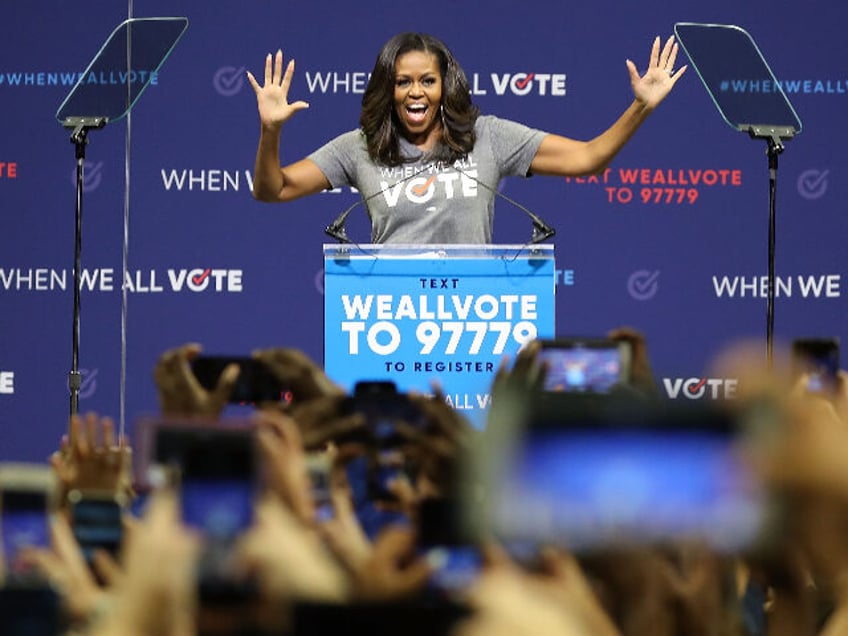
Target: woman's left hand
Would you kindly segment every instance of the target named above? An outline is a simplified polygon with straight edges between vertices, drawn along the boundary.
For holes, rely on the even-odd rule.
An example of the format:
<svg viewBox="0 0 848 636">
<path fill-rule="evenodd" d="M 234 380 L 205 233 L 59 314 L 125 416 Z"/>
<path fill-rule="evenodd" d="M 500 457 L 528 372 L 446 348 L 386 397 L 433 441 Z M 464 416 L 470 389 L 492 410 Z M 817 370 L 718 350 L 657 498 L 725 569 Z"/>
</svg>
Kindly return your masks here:
<svg viewBox="0 0 848 636">
<path fill-rule="evenodd" d="M 635 98 L 647 108 L 653 109 L 663 100 L 684 73 L 687 67 L 686 65 L 675 70 L 674 66 L 678 51 L 678 45 L 674 40 L 674 36 L 670 36 L 662 48 L 660 37 L 656 36 L 652 48 L 648 67 L 644 75 L 640 76 L 635 64 L 630 60 L 626 61 Z"/>
</svg>

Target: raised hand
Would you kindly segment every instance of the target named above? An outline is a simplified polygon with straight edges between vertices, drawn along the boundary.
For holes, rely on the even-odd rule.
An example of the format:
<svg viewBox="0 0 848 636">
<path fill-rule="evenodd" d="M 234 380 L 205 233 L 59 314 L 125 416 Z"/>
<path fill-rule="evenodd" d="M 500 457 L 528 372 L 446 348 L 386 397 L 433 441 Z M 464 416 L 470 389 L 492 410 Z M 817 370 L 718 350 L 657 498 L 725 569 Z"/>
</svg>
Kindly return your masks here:
<svg viewBox="0 0 848 636">
<path fill-rule="evenodd" d="M 61 597 L 63 606 L 72 622 L 84 622 L 90 620 L 97 611 L 109 603 L 112 591 L 97 584 L 94 574 L 87 565 L 81 548 L 74 536 L 70 523 L 63 516 L 57 516 L 52 519 L 51 528 L 51 549 L 30 547 L 25 549 L 21 555 L 24 562 L 33 564 Z M 97 569 L 104 560 L 103 553 L 98 552 L 94 564 Z"/>
<path fill-rule="evenodd" d="M 283 73 L 283 56 L 282 51 L 278 50 L 272 61 L 272 53 L 267 55 L 265 65 L 264 83 L 261 87 L 251 72 L 247 72 L 248 79 L 256 94 L 260 120 L 263 127 L 279 128 L 286 122 L 298 111 L 308 108 L 309 104 L 304 101 L 289 102 L 288 95 L 295 66 L 294 59 L 290 60 Z"/>
<path fill-rule="evenodd" d="M 306 455 L 296 423 L 283 413 L 261 412 L 257 416 L 259 450 L 265 462 L 265 471 L 270 488 L 280 499 L 288 505 L 298 520 L 307 525 L 314 521 L 315 509 L 306 463 Z"/>
<path fill-rule="evenodd" d="M 644 74 L 640 76 L 635 64 L 630 60 L 626 60 L 634 96 L 648 108 L 653 109 L 663 100 L 684 73 L 687 67 L 683 66 L 675 70 L 674 67 L 678 51 L 678 45 L 674 40 L 674 36 L 670 36 L 661 50 L 661 37 L 657 36 L 653 43 L 648 66 Z"/>
<path fill-rule="evenodd" d="M 415 534 L 411 528 L 399 526 L 388 526 L 382 530 L 376 538 L 370 555 L 361 565 L 361 569 L 355 572 L 353 589 L 357 600 L 365 602 L 380 602 L 393 601 L 412 597 L 422 589 L 432 574 L 432 569 L 424 557 L 415 557 Z"/>
<path fill-rule="evenodd" d="M 329 396 L 343 396 L 344 392 L 341 388 L 333 383 L 320 366 L 302 351 L 292 348 L 268 348 L 254 351 L 252 355 L 272 371 L 275 375 L 291 393 L 291 400 L 292 406 L 317 398 L 323 398 Z"/>
<path fill-rule="evenodd" d="M 197 634 L 193 609 L 196 605 L 196 576 L 201 545 L 200 539 L 180 523 L 178 498 L 174 492 L 163 490 L 151 495 L 143 517 L 133 528 L 124 547 L 122 558 L 124 569 L 121 579 L 115 587 L 109 612 L 87 633 L 93 636 L 115 636 L 129 634 Z"/>
<path fill-rule="evenodd" d="M 93 490 L 125 497 L 131 496 L 131 449 L 125 438 L 116 439 L 113 420 L 108 417 L 100 417 L 95 413 L 88 413 L 83 417 L 74 414 L 70 419 L 68 434 L 62 441 L 60 449 L 51 456 L 50 463 L 61 485 L 62 504 L 65 504 L 65 496 L 72 490 Z"/>
<path fill-rule="evenodd" d="M 154 377 L 157 388 L 161 410 L 164 415 L 179 416 L 217 417 L 223 410 L 227 403 L 239 373 L 238 365 L 233 364 L 224 369 L 214 390 L 208 391 L 202 387 L 191 369 L 191 361 L 203 350 L 199 344 L 191 343 L 169 350 L 161 355 L 154 370 Z"/>
<path fill-rule="evenodd" d="M 256 576 L 261 594 L 265 599 L 279 605 L 280 601 L 295 600 L 310 600 L 328 602 L 340 602 L 346 600 L 348 593 L 348 579 L 341 566 L 330 556 L 315 529 L 303 523 L 276 497 L 265 497 L 256 504 L 256 523 L 240 540 L 238 550 L 239 563 L 244 570 Z"/>
</svg>

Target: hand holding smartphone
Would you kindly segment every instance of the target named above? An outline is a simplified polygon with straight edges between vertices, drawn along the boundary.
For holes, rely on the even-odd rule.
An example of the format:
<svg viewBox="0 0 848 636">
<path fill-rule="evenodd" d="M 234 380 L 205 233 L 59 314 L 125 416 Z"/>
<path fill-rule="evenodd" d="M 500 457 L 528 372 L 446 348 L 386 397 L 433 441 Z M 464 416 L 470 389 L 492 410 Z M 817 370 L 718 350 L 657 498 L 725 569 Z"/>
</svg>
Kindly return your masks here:
<svg viewBox="0 0 848 636">
<path fill-rule="evenodd" d="M 547 364 L 547 371 L 544 392 L 561 392 L 602 394 L 609 393 L 616 385 L 627 384 L 630 375 L 631 355 L 629 343 L 622 341 L 600 338 L 560 338 L 542 340 L 538 359 Z"/>
<path fill-rule="evenodd" d="M 163 419 L 147 421 L 145 431 L 149 455 L 147 471 L 149 483 L 153 488 L 168 484 L 176 488 L 183 523 L 204 537 L 203 548 L 197 576 L 199 600 L 203 604 L 241 603 L 253 597 L 254 587 L 251 579 L 243 580 L 234 569 L 233 553 L 237 541 L 253 523 L 258 480 L 257 458 L 253 423 L 246 420 L 228 419 L 205 422 Z"/>
<path fill-rule="evenodd" d="M 641 401 L 589 402 L 577 399 L 563 409 L 564 402 L 541 406 L 524 421 L 514 423 L 515 430 L 480 446 L 480 457 L 475 465 L 487 466 L 487 458 L 499 458 L 498 470 L 481 470 L 475 475 L 487 495 L 479 502 L 473 495 L 466 498 L 467 522 L 474 531 L 495 534 L 504 541 L 533 542 L 564 546 L 576 553 L 587 553 L 612 546 L 656 544 L 695 539 L 720 552 L 768 548 L 781 529 L 780 507 L 740 448 L 749 431 L 747 418 L 702 405 L 649 404 Z"/>
<path fill-rule="evenodd" d="M 27 578 L 33 574 L 17 561 L 21 549 L 28 547 L 46 548 L 50 545 L 49 514 L 53 506 L 57 490 L 54 475 L 49 467 L 38 464 L 6 463 L 0 465 L 0 534 L 2 538 L 2 556 L 6 563 L 10 578 Z"/>
<path fill-rule="evenodd" d="M 244 426 L 200 425 L 175 422 L 163 422 L 156 426 L 152 461 L 155 471 L 164 471 L 172 476 L 178 487 L 183 520 L 187 525 L 204 533 L 211 540 L 229 544 L 252 523 L 257 474 L 253 429 Z"/>
<path fill-rule="evenodd" d="M 286 388 L 283 384 L 265 364 L 253 358 L 245 356 L 209 356 L 201 355 L 193 359 L 191 363 L 193 373 L 202 387 L 208 390 L 214 390 L 218 384 L 222 371 L 231 364 L 239 365 L 240 372 L 229 398 L 229 403 L 242 404 L 255 404 L 263 402 L 278 402 L 284 399 Z"/>
</svg>

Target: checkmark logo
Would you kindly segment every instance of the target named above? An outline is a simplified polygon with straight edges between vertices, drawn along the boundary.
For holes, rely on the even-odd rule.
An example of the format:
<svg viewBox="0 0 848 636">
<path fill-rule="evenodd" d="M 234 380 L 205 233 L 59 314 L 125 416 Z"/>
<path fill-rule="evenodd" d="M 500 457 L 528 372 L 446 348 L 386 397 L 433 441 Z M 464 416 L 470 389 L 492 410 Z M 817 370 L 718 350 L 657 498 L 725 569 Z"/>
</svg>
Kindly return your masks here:
<svg viewBox="0 0 848 636">
<path fill-rule="evenodd" d="M 234 96 L 242 90 L 244 83 L 245 67 L 223 66 L 217 70 L 213 78 L 213 86 L 217 93 L 223 96 L 228 97 Z"/>
<path fill-rule="evenodd" d="M 516 80 L 515 84 L 518 89 L 522 90 L 526 88 L 529 83 L 534 79 L 535 73 L 530 73 L 522 80 Z"/>
<path fill-rule="evenodd" d="M 687 385 L 687 390 L 691 395 L 696 396 L 702 391 L 706 383 L 706 378 L 701 378 L 698 382 Z"/>
<path fill-rule="evenodd" d="M 824 170 L 810 169 L 801 173 L 798 178 L 797 187 L 800 196 L 808 200 L 813 200 L 821 198 L 827 192 L 828 182 L 829 170 Z"/>
<path fill-rule="evenodd" d="M 424 195 L 432 185 L 437 177 L 434 174 L 423 184 L 412 187 L 412 191 L 419 197 Z"/>
<path fill-rule="evenodd" d="M 652 299 L 658 292 L 660 271 L 639 270 L 632 273 L 628 280 L 627 286 L 628 292 L 633 299 L 640 301 L 644 301 Z"/>
<path fill-rule="evenodd" d="M 87 160 L 83 162 L 83 170 L 82 189 L 84 193 L 88 193 L 97 189 L 101 184 L 103 176 L 103 162 L 91 162 Z M 75 167 L 71 174 L 71 181 L 75 188 L 77 184 L 77 171 Z"/>
<path fill-rule="evenodd" d="M 200 286 L 207 278 L 211 272 L 211 268 L 206 268 L 202 273 L 198 275 L 192 276 L 192 281 L 196 286 Z"/>
</svg>

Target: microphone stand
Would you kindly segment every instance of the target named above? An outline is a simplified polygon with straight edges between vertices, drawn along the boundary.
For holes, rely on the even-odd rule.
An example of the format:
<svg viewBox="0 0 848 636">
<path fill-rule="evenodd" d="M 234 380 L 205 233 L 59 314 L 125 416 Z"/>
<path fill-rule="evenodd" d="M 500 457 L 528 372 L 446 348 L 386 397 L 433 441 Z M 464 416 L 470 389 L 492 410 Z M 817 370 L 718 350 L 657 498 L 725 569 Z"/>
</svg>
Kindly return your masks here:
<svg viewBox="0 0 848 636">
<path fill-rule="evenodd" d="M 361 203 L 363 202 L 363 200 L 359 200 L 345 210 L 329 225 L 325 229 L 325 233 L 335 239 L 340 243 L 351 243 L 351 242 L 346 232 L 345 225 L 346 219 L 352 210 Z"/>
</svg>

